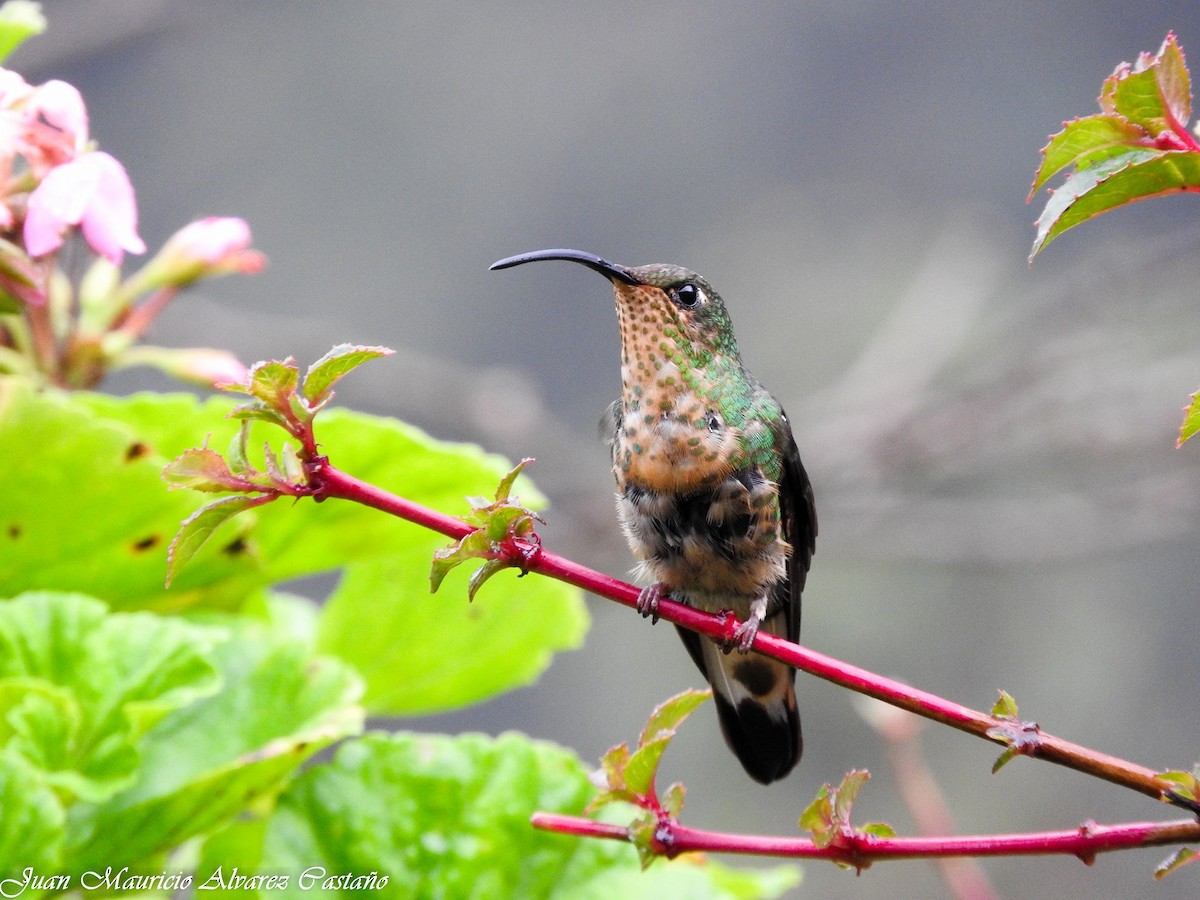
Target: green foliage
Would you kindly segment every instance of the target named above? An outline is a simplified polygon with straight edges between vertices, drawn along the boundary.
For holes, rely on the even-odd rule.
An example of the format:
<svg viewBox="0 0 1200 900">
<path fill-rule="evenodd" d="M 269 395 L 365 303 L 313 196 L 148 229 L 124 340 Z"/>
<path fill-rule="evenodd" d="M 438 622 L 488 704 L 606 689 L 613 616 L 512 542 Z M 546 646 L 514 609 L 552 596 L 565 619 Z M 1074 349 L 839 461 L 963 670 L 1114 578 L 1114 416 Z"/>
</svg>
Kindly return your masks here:
<svg viewBox="0 0 1200 900">
<path fill-rule="evenodd" d="M 700 691 L 689 689 L 668 699 L 655 708 L 639 736 L 636 748 L 631 752 L 626 742 L 608 750 L 600 762 L 606 789 L 589 804 L 589 810 L 593 811 L 613 802 L 626 802 L 644 806 L 654 806 L 658 801 L 653 797 L 658 766 L 663 754 L 675 735 L 679 725 L 702 703 L 711 697 L 711 690 Z M 677 815 L 682 805 L 683 794 L 681 786 L 672 786 L 667 793 L 671 796 L 666 806 L 672 815 Z"/>
<path fill-rule="evenodd" d="M 524 459 L 502 478 L 492 502 L 481 498 L 470 498 L 471 509 L 463 520 L 476 529 L 450 546 L 438 550 L 434 553 L 430 576 L 431 592 L 437 592 L 447 574 L 456 567 L 472 559 L 484 559 L 468 583 L 468 599 L 472 602 L 481 585 L 499 571 L 514 566 L 503 549 L 504 543 L 515 542 L 529 553 L 535 552 L 538 545 L 533 523 L 540 520 L 534 512 L 510 497 L 511 490 L 518 475 L 532 459 Z"/>
<path fill-rule="evenodd" d="M 852 770 L 846 774 L 838 788 L 827 784 L 823 785 L 812 802 L 802 813 L 798 823 L 801 828 L 810 831 L 815 846 L 823 848 L 839 845 L 839 841 L 856 834 L 885 838 L 895 836 L 895 830 L 887 823 L 871 822 L 855 830 L 850 822 L 854 804 L 862 788 L 871 777 L 867 770 Z M 839 861 L 838 865 L 845 868 L 850 866 Z"/>
<path fill-rule="evenodd" d="M 1173 34 L 1169 33 L 1157 55 L 1142 54 L 1134 65 L 1123 63 L 1103 84 L 1099 102 L 1102 113 L 1068 122 L 1043 150 L 1043 160 L 1036 173 L 1030 198 L 1058 173 L 1073 166 L 1075 170 L 1054 191 L 1039 218 L 1031 259 L 1063 232 L 1103 212 L 1145 198 L 1180 191 L 1200 190 L 1200 148 L 1188 127 L 1191 116 L 1190 78 L 1182 50 Z"/>
<path fill-rule="evenodd" d="M 1200 431 L 1200 390 L 1191 395 L 1189 404 L 1185 409 L 1185 415 L 1177 442 L 1177 448 Z"/>
<path fill-rule="evenodd" d="M 407 547 L 386 558 L 350 565 L 320 613 L 317 649 L 351 662 L 366 681 L 365 705 L 375 714 L 410 715 L 454 709 L 533 682 L 549 664 L 553 653 L 579 646 L 590 622 L 577 593 L 550 579 L 532 576 L 518 580 L 515 574 L 495 580 L 481 600 L 469 607 L 458 594 L 434 598 L 420 576 L 442 539 L 432 534 L 412 540 Z M 380 596 L 392 596 L 392 602 L 380 603 Z"/>
<path fill-rule="evenodd" d="M 1169 857 L 1157 866 L 1153 874 L 1154 879 L 1161 879 L 1174 872 L 1186 865 L 1196 862 L 1200 859 L 1200 854 L 1193 850 L 1185 847 L 1178 849 Z"/>
<path fill-rule="evenodd" d="M 578 591 L 547 579 L 499 579 L 479 605 L 430 598 L 424 575 L 440 537 L 348 502 L 281 504 L 244 511 L 237 529 L 201 548 L 170 590 L 163 587 L 167 536 L 211 494 L 166 490 L 161 469 L 207 434 L 214 445 L 234 448 L 227 458 L 270 468 L 228 400 L 147 394 L 123 398 L 35 389 L 19 377 L 0 378 L 0 444 L 13 449 L 0 471 L 0 597 L 42 586 L 94 595 L 37 592 L 0 604 L 0 872 L 16 874 L 28 866 L 77 878 L 84 871 L 128 864 L 133 872 L 162 873 L 166 854 L 190 838 L 222 829 L 250 808 L 268 810 L 304 759 L 361 728 L 363 693 L 373 711 L 410 714 L 455 708 L 535 680 L 557 650 L 577 645 L 588 624 Z M 441 444 L 398 422 L 336 410 L 322 413 L 322 445 L 347 469 L 431 506 L 449 509 L 503 477 L 508 466 L 473 447 Z M 270 586 L 288 578 L 341 569 L 341 581 L 325 609 L 269 593 Z M 212 451 L 190 456 L 174 477 L 189 488 L 237 479 L 225 461 Z M 225 518 L 224 504 L 255 504 L 256 497 L 234 494 L 201 514 Z M 340 373 L 323 367 L 325 400 Z M 524 496 L 542 502 L 534 487 L 525 485 Z M 278 388 L 278 372 L 260 370 Z"/>
<path fill-rule="evenodd" d="M 310 769 L 289 785 L 268 817 L 237 822 L 205 843 L 196 884 L 229 885 L 234 863 L 251 864 L 249 871 L 288 873 L 288 886 L 255 892 L 263 896 L 331 896 L 355 884 L 381 897 L 516 897 L 577 898 L 682 896 L 703 898 L 774 896 L 796 880 L 791 871 L 740 872 L 713 864 L 669 863 L 642 874 L 632 847 L 609 841 L 590 841 L 531 829 L 528 810 L 576 813 L 593 791 L 587 772 L 573 753 L 511 732 L 495 738 L 472 734 L 457 736 L 373 733 L 340 748 L 331 763 Z"/>
<path fill-rule="evenodd" d="M 1019 708 L 1014 698 L 1006 691 L 1000 690 L 998 699 L 991 709 L 991 714 L 996 717 L 1016 720 L 1019 714 Z"/>
<path fill-rule="evenodd" d="M 28 38 L 44 32 L 47 24 L 38 3 L 27 0 L 9 0 L 0 7 L 0 63 L 4 62 L 11 53 Z"/>
<path fill-rule="evenodd" d="M 51 872 L 72 876 L 111 865 L 156 872 L 161 854 L 187 839 L 229 822 L 257 798 L 271 797 L 300 764 L 324 746 L 360 729 L 359 682 L 345 667 L 330 660 L 315 660 L 302 643 L 245 620 L 230 620 L 230 626 L 200 625 L 144 613 L 113 613 L 100 601 L 78 594 L 39 592 L 0 602 L 0 794 L 8 798 L 0 824 L 0 873 L 11 878 L 37 859 Z"/>
</svg>

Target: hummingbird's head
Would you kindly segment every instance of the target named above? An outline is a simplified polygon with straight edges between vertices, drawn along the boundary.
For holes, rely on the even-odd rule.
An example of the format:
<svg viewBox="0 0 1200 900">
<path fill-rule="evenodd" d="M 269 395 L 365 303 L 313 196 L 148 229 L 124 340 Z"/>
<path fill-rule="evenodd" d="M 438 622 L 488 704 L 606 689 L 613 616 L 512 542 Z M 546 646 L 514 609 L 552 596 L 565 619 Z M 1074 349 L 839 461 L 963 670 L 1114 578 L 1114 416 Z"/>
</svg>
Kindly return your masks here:
<svg viewBox="0 0 1200 900">
<path fill-rule="evenodd" d="M 665 341 L 688 356 L 692 364 L 705 365 L 713 353 L 733 361 L 739 357 L 730 321 L 721 297 L 703 277 L 682 267 L 666 264 L 654 264 L 636 267 L 622 266 L 586 252 L 568 249 L 549 249 L 519 255 L 495 262 L 490 268 L 496 270 L 540 260 L 563 260 L 579 263 L 605 276 L 612 283 L 623 340 L 628 350 L 630 343 L 651 348 Z"/>
</svg>

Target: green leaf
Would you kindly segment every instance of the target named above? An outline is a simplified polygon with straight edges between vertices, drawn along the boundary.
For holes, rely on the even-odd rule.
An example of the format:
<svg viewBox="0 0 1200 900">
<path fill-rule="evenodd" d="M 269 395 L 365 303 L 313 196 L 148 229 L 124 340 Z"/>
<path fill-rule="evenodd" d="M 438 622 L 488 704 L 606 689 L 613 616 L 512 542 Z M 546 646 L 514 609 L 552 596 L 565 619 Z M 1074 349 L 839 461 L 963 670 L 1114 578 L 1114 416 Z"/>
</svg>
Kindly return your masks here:
<svg viewBox="0 0 1200 900">
<path fill-rule="evenodd" d="M 1148 139 L 1148 134 L 1144 129 L 1119 116 L 1101 114 L 1074 120 L 1065 124 L 1064 130 L 1053 136 L 1042 151 L 1043 161 L 1036 174 L 1029 199 L 1041 189 L 1049 179 L 1068 166 L 1083 169 L 1123 152 L 1131 147 L 1138 147 L 1141 141 Z"/>
<path fill-rule="evenodd" d="M 452 545 L 437 548 L 431 555 L 431 563 L 429 579 L 431 593 L 436 593 L 447 575 L 458 566 L 475 559 L 487 560 L 494 551 L 493 543 L 482 528 L 468 534 Z M 475 598 L 473 589 L 470 593 L 470 599 Z"/>
<path fill-rule="evenodd" d="M 28 38 L 44 32 L 47 25 L 39 4 L 28 0 L 9 0 L 0 7 L 0 63 L 4 62 L 11 53 Z"/>
<path fill-rule="evenodd" d="M 841 784 L 835 791 L 833 812 L 836 819 L 844 823 L 848 826 L 853 806 L 862 788 L 871 776 L 868 770 L 852 770 L 845 775 Z"/>
<path fill-rule="evenodd" d="M 663 811 L 669 816 L 673 818 L 677 818 L 682 810 L 685 801 L 686 793 L 686 788 L 682 783 L 676 782 L 671 784 L 663 794 L 662 803 Z"/>
<path fill-rule="evenodd" d="M 375 714 L 407 715 L 436 712 L 457 708 L 533 682 L 549 664 L 553 654 L 579 646 L 588 626 L 588 615 L 577 590 L 554 580 L 534 575 L 518 579 L 514 573 L 497 577 L 484 598 L 472 606 L 460 599 L 434 598 L 417 576 L 442 538 L 425 533 L 386 559 L 351 565 L 320 613 L 318 648 L 353 665 L 367 682 L 365 704 Z"/>
<path fill-rule="evenodd" d="M 794 868 L 762 873 L 731 869 L 697 858 L 668 862 L 642 874 L 633 848 L 625 843 L 582 839 L 532 829 L 528 819 L 535 810 L 576 814 L 592 790 L 582 764 L 566 750 L 511 733 L 497 737 L 399 734 L 372 734 L 342 746 L 331 762 L 308 769 L 281 795 L 276 809 L 262 829 L 257 870 L 290 875 L 287 888 L 263 893 L 275 897 L 335 896 L 354 886 L 388 897 L 542 897 L 556 900 L 683 897 L 696 898 L 775 896 L 797 881 Z M 220 865 L 224 879 L 231 875 L 230 864 L 212 848 L 205 846 L 196 883 L 200 887 Z M 232 841 L 244 858 L 255 859 L 251 829 L 244 828 Z"/>
<path fill-rule="evenodd" d="M 293 359 L 289 357 L 281 361 L 276 360 L 260 362 L 251 367 L 249 382 L 249 393 L 271 408 L 282 412 L 290 409 L 291 400 L 295 393 L 299 382 L 299 370 Z"/>
<path fill-rule="evenodd" d="M 1179 150 L 1131 149 L 1071 176 L 1050 198 L 1036 224 L 1038 229 L 1030 259 L 1065 231 L 1097 215 L 1119 206 L 1159 195 L 1200 188 L 1200 153 Z"/>
<path fill-rule="evenodd" d="M 506 474 L 496 490 L 493 502 L 475 497 L 467 498 L 473 507 L 463 520 L 479 527 L 451 545 L 439 549 L 433 554 L 430 575 L 430 590 L 436 593 L 448 573 L 457 566 L 476 558 L 484 559 L 485 563 L 472 575 L 468 586 L 468 600 L 472 602 L 481 585 L 499 571 L 519 564 L 510 558 L 505 543 L 515 538 L 536 541 L 532 523 L 539 518 L 532 510 L 523 506 L 514 498 L 510 500 L 511 489 L 522 469 L 533 460 L 526 458 Z"/>
<path fill-rule="evenodd" d="M 334 347 L 320 359 L 308 368 L 304 381 L 304 393 L 309 403 L 314 406 L 321 404 L 330 396 L 333 385 L 352 370 L 373 359 L 393 355 L 395 351 L 385 347 L 373 347 L 341 344 Z"/>
<path fill-rule="evenodd" d="M 1104 94 L 1115 111 L 1135 124 L 1143 126 L 1153 135 L 1175 131 L 1176 126 L 1185 128 L 1191 116 L 1191 100 L 1189 78 L 1183 54 L 1173 34 L 1168 34 L 1157 55 L 1151 57 L 1144 53 L 1130 70 L 1119 70 L 1115 83 L 1111 86 L 1106 82 Z"/>
<path fill-rule="evenodd" d="M 827 783 L 820 788 L 812 801 L 802 812 L 798 820 L 798 827 L 811 833 L 814 844 L 821 848 L 828 847 L 836 833 L 833 815 L 833 788 Z"/>
<path fill-rule="evenodd" d="M 142 394 L 124 398 L 82 393 L 33 392 L 19 379 L 0 379 L 0 447 L 38 447 L 38 453 L 11 453 L 0 475 L 0 597 L 39 585 L 87 591 L 117 608 L 209 610 L 240 607 L 268 584 L 341 568 L 345 574 L 321 618 L 321 646 L 363 672 L 372 709 L 411 713 L 453 708 L 535 680 L 557 651 L 578 646 L 589 621 L 580 591 L 540 576 L 497 575 L 478 605 L 428 596 L 428 561 L 443 537 L 354 503 L 270 503 L 237 515 L 237 528 L 224 528 L 203 546 L 189 547 L 216 521 L 196 521 L 178 546 L 196 555 L 164 591 L 169 538 L 211 495 L 165 489 L 161 469 L 207 434 L 211 446 L 227 446 L 242 424 L 224 417 L 234 404 L 224 397 L 201 402 L 192 396 Z M 397 421 L 331 409 L 321 415 L 319 434 L 322 446 L 342 469 L 435 509 L 457 511 L 464 496 L 486 492 L 512 467 L 472 446 L 441 443 Z M 207 514 L 219 517 L 238 510 L 245 497 Z M 530 484 L 521 493 L 535 504 L 543 501 Z"/>
<path fill-rule="evenodd" d="M 624 777 L 629 791 L 636 795 L 646 795 L 653 790 L 655 778 L 660 760 L 670 743 L 670 736 L 663 736 L 642 743 L 631 755 L 628 763 L 625 768 Z"/>
<path fill-rule="evenodd" d="M 362 712 L 356 701 L 361 687 L 355 676 L 334 660 L 313 657 L 310 648 L 291 636 L 247 620 L 229 620 L 237 632 L 213 650 L 213 662 L 221 678 L 221 691 L 166 715 L 146 736 L 140 748 L 142 762 L 136 782 L 104 803 L 76 810 L 69 821 L 67 857 L 74 873 L 127 865 L 157 873 L 155 859 L 182 842 L 224 826 L 257 803 L 275 795 L 303 762 L 331 743 L 361 730 Z"/>
<path fill-rule="evenodd" d="M 1158 778 L 1171 784 L 1173 792 L 1185 799 L 1193 802 L 1200 801 L 1200 778 L 1196 772 L 1174 771 L 1167 771 L 1158 774 Z M 1199 765 L 1196 771 L 1200 771 Z"/>
<path fill-rule="evenodd" d="M 38 588 L 83 591 L 104 600 L 133 607 L 144 605 L 149 595 L 161 597 L 167 547 L 180 522 L 202 502 L 199 494 L 167 491 L 161 479 L 162 467 L 180 451 L 160 456 L 148 436 L 118 421 L 93 414 L 82 395 L 33 390 L 23 379 L 0 377 L 0 445 L 9 448 L 36 448 L 36 452 L 8 453 L 0 480 L 0 597 Z"/>
<path fill-rule="evenodd" d="M 260 491 L 261 487 L 246 479 L 235 475 L 219 453 L 207 448 L 187 450 L 163 469 L 163 479 L 173 487 L 207 492 Z"/>
<path fill-rule="evenodd" d="M 213 633 L 195 626 L 142 613 L 110 615 L 103 604 L 79 594 L 29 593 L 0 604 L 0 711 L 5 712 L 0 734 L 7 751 L 18 753 L 44 773 L 45 779 L 65 797 L 101 801 L 127 786 L 135 776 L 139 762 L 138 743 L 144 734 L 167 713 L 217 689 L 216 677 L 205 651 L 214 641 Z"/>
<path fill-rule="evenodd" d="M 1157 866 L 1153 874 L 1154 879 L 1161 879 L 1188 864 L 1195 862 L 1200 858 L 1200 854 L 1189 848 L 1184 847 L 1178 849 L 1169 857 Z"/>
<path fill-rule="evenodd" d="M 813 800 L 801 815 L 798 823 L 799 827 L 810 832 L 815 845 L 822 848 L 830 846 L 838 835 L 851 830 L 851 813 L 858 794 L 871 776 L 868 770 L 852 770 L 845 774 L 840 785 L 835 788 L 828 784 L 823 785 Z M 889 827 L 878 823 L 870 823 L 871 833 L 877 833 L 879 829 Z"/>
<path fill-rule="evenodd" d="M 16 751 L 0 749 L 0 826 L 0 881 L 17 877 L 28 867 L 45 874 L 60 872 L 63 861 L 63 851 L 66 816 L 62 802 L 45 780 L 43 773 Z"/>
<path fill-rule="evenodd" d="M 165 582 L 168 587 L 181 570 L 211 538 L 216 529 L 233 517 L 274 498 L 269 495 L 256 497 L 237 495 L 216 500 L 197 510 L 182 522 L 168 549 Z"/>
<path fill-rule="evenodd" d="M 220 396 L 202 402 L 190 395 L 141 394 L 120 398 L 96 394 L 32 390 L 23 379 L 0 377 L 0 447 L 37 447 L 37 453 L 10 453 L 0 476 L 0 597 L 40 587 L 84 591 L 119 608 L 165 610 L 233 607 L 267 584 L 337 569 L 351 562 L 388 558 L 419 540 L 429 554 L 428 532 L 351 502 L 270 504 L 238 517 L 242 528 L 209 541 L 164 592 L 167 547 L 182 521 L 211 498 L 198 493 L 166 490 L 161 475 L 164 465 L 207 438 L 211 447 L 227 447 L 242 423 L 225 418 L 235 403 Z M 334 409 L 323 412 L 317 432 L 323 448 L 343 470 L 446 513 L 461 509 L 463 496 L 489 491 L 511 466 L 471 445 L 445 444 L 397 421 Z M 429 555 L 405 578 L 424 593 Z M 500 577 L 488 592 L 515 591 L 526 585 Z M 522 489 L 527 501 L 542 502 L 532 487 Z M 250 441 L 252 451 L 263 444 L 256 436 Z M 389 585 L 379 599 L 396 594 Z"/>
<path fill-rule="evenodd" d="M 1018 707 L 1014 698 L 1006 691 L 1000 689 L 999 698 L 990 711 L 992 716 L 1015 719 L 1018 717 Z"/>
<path fill-rule="evenodd" d="M 990 770 L 992 774 L 996 774 L 998 771 L 1019 754 L 1018 748 L 1014 745 L 1007 748 L 1000 754 L 994 762 Z"/>
<path fill-rule="evenodd" d="M 858 829 L 861 833 L 875 837 L 884 838 L 892 838 L 897 836 L 895 829 L 887 823 L 877 822 L 865 824 Z"/>
<path fill-rule="evenodd" d="M 1176 446 L 1180 447 L 1200 430 L 1200 390 L 1191 395 L 1189 404 L 1185 409 L 1185 414 Z"/>
<path fill-rule="evenodd" d="M 669 737 L 674 735 L 679 725 L 695 711 L 698 707 L 713 695 L 710 689 L 700 690 L 688 689 L 670 698 L 659 705 L 653 710 L 645 726 L 639 736 L 639 746 L 662 735 Z"/>
</svg>

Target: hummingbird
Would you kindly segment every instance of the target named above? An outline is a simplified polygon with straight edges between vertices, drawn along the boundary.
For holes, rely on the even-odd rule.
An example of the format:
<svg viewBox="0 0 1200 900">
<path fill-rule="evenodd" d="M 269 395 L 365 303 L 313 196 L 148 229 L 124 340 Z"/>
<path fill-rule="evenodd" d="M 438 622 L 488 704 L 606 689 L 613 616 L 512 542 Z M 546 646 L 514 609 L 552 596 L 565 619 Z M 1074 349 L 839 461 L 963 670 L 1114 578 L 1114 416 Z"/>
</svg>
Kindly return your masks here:
<svg viewBox="0 0 1200 900">
<path fill-rule="evenodd" d="M 765 785 L 786 776 L 802 755 L 802 737 L 792 667 L 749 650 L 759 631 L 798 641 L 802 595 L 818 531 L 814 495 L 782 406 L 742 364 L 730 318 L 721 297 L 701 275 L 675 265 L 623 266 L 575 249 L 546 249 L 503 259 L 490 266 L 493 271 L 540 260 L 563 260 L 581 264 L 607 277 L 613 288 L 621 338 L 621 397 L 610 406 L 612 463 L 619 517 L 644 587 L 637 601 L 638 612 L 654 618 L 662 595 L 710 612 L 729 611 L 742 621 L 728 647 L 686 629 L 677 629 L 689 654 L 711 686 L 724 738 L 750 776 Z"/>
</svg>

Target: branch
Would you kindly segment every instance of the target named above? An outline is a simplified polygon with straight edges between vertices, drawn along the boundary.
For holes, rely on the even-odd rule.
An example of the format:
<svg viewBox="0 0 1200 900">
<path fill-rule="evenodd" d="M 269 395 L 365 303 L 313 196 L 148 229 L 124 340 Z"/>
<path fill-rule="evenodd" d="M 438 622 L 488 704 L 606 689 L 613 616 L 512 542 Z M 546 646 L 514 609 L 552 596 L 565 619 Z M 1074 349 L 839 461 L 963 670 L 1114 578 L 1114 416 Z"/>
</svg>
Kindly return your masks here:
<svg viewBox="0 0 1200 900">
<path fill-rule="evenodd" d="M 1184 820 L 1163 823 L 1142 822 L 1103 826 L 1089 821 L 1072 830 L 955 837 L 880 837 L 853 831 L 841 833 L 830 846 L 820 847 L 810 839 L 728 834 L 684 827 L 669 819 L 661 819 L 655 832 L 654 850 L 670 859 L 683 853 L 702 851 L 794 858 L 823 859 L 862 869 L 879 860 L 1070 854 L 1090 865 L 1098 853 L 1132 848 L 1197 842 L 1200 838 L 1200 821 Z M 625 841 L 632 839 L 628 828 L 578 817 L 551 813 L 537 813 L 530 819 L 533 826 L 542 830 Z"/>
<path fill-rule="evenodd" d="M 978 711 L 760 631 L 752 644 L 756 651 L 816 676 L 932 720 L 975 735 L 1019 753 L 1052 762 L 1134 790 L 1158 800 L 1200 813 L 1194 802 L 1175 793 L 1171 784 L 1159 778 L 1155 770 L 1043 733 L 1037 725 Z M 463 521 L 426 508 L 350 476 L 321 459 L 313 472 L 313 497 L 318 500 L 334 497 L 358 502 L 459 540 L 476 529 Z M 512 539 L 502 549 L 508 561 L 519 568 L 557 579 L 632 608 L 636 606 L 639 590 L 634 586 L 585 567 L 546 550 L 536 541 Z M 658 617 L 727 644 L 732 642 L 739 621 L 730 614 L 710 614 L 663 597 L 658 609 Z"/>
</svg>

